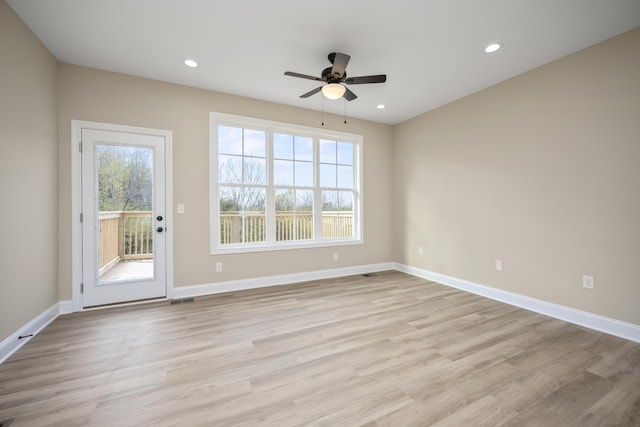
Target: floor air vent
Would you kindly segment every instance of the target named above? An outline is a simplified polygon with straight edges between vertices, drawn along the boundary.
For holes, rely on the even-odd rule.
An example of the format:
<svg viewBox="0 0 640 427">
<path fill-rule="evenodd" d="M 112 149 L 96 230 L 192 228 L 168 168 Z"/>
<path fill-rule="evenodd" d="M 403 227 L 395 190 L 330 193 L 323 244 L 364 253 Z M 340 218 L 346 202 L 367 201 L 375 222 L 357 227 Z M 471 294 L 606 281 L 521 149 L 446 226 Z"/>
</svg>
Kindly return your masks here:
<svg viewBox="0 0 640 427">
<path fill-rule="evenodd" d="M 187 303 L 191 303 L 195 302 L 195 299 L 192 297 L 188 297 L 190 298 L 186 298 L 174 299 L 170 301 L 170 305 L 173 305 Z M 0 427 L 5 427 L 1 425 L 0 425 Z"/>
</svg>

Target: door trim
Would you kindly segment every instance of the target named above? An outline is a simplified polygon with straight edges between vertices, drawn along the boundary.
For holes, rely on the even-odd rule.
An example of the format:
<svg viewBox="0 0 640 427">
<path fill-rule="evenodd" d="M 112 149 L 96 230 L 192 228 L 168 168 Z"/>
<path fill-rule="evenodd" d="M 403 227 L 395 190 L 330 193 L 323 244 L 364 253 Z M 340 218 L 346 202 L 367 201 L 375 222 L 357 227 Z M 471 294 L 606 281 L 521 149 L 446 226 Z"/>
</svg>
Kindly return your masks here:
<svg viewBox="0 0 640 427">
<path fill-rule="evenodd" d="M 82 129 L 89 129 L 127 133 L 133 133 L 151 135 L 164 137 L 165 143 L 165 184 L 166 198 L 165 224 L 166 230 L 165 238 L 166 248 L 166 287 L 167 299 L 173 298 L 174 294 L 173 265 L 173 209 L 172 186 L 172 131 L 168 130 L 155 129 L 80 120 L 71 120 L 71 127 L 71 268 L 72 290 L 72 306 L 73 312 L 83 311 L 81 290 L 82 276 L 82 225 L 80 218 L 82 211 L 82 177 L 80 145 Z"/>
</svg>

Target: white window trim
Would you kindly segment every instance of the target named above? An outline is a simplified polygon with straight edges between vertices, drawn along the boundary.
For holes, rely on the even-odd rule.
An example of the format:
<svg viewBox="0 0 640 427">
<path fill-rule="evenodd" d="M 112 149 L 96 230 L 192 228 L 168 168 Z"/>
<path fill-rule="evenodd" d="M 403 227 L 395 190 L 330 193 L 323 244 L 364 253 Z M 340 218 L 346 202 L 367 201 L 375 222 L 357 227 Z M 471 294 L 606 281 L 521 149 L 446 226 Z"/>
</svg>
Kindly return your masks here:
<svg viewBox="0 0 640 427">
<path fill-rule="evenodd" d="M 361 135 L 266 120 L 215 112 L 210 112 L 210 119 L 210 251 L 211 255 L 255 252 L 355 245 L 364 244 L 363 233 L 363 139 Z M 267 241 L 258 243 L 220 244 L 219 190 L 218 181 L 218 152 L 217 147 L 218 125 L 226 125 L 267 131 L 267 172 L 269 177 L 267 188 L 273 188 L 273 174 L 271 170 L 272 158 L 271 148 L 273 131 L 313 136 L 316 139 L 330 139 L 353 143 L 356 147 L 355 160 L 357 164 L 357 169 L 354 185 L 356 195 L 353 208 L 354 212 L 354 237 L 346 239 L 277 242 Z M 274 221 L 275 213 L 270 208 L 267 199 L 266 221 Z M 317 143 L 316 148 L 316 156 L 314 160 L 314 165 L 320 164 L 317 155 Z M 316 173 L 316 185 L 318 178 Z M 320 188 L 317 184 L 315 188 Z"/>
</svg>

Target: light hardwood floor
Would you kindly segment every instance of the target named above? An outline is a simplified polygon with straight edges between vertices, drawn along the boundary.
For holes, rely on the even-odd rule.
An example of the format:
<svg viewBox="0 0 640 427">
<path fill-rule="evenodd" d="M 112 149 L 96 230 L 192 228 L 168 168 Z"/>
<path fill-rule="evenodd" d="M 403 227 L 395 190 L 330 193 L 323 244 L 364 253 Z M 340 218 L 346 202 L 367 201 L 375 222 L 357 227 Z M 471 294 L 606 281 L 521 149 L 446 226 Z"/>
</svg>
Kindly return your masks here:
<svg viewBox="0 0 640 427">
<path fill-rule="evenodd" d="M 0 420 L 15 418 L 13 426 L 359 426 L 640 426 L 640 344 L 603 334 L 397 272 L 383 272 L 370 277 L 356 276 L 198 298 L 195 303 L 176 305 L 158 304 L 79 313 L 60 317 L 0 366 Z"/>
</svg>

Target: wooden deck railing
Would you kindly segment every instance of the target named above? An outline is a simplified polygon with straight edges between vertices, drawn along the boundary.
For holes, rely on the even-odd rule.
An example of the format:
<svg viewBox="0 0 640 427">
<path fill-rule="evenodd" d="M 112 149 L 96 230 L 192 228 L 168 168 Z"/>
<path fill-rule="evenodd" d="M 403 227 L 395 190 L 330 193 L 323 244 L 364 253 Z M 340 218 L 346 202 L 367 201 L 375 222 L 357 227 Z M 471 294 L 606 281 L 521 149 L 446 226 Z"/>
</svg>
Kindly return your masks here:
<svg viewBox="0 0 640 427">
<path fill-rule="evenodd" d="M 265 217 L 264 212 L 252 212 L 243 214 L 239 212 L 222 212 L 220 220 L 220 240 L 222 244 L 245 242 L 260 242 L 266 239 Z M 305 240 L 313 239 L 313 214 L 309 213 L 276 212 L 276 241 Z M 353 236 L 353 215 L 349 212 L 322 212 L 322 238 L 347 238 Z"/>
<path fill-rule="evenodd" d="M 313 239 L 313 218 L 312 213 L 298 213 L 295 217 L 295 221 L 293 212 L 278 212 L 276 215 L 276 241 L 303 240 Z"/>
<path fill-rule="evenodd" d="M 152 211 L 111 211 L 99 213 L 99 268 L 103 270 L 122 260 L 143 259 L 151 259 L 153 255 L 153 230 Z"/>
<path fill-rule="evenodd" d="M 146 259 L 153 259 L 153 228 L 152 211 L 112 211 L 99 213 L 99 268 L 104 271 L 121 260 Z M 244 227 L 243 223 L 243 214 L 239 212 L 225 212 L 221 215 L 220 234 L 222 244 L 242 242 L 260 242 L 266 239 L 265 216 L 263 212 L 256 212 L 251 215 L 244 214 Z M 277 212 L 276 217 L 276 241 L 306 240 L 313 239 L 313 218 L 312 213 Z M 324 211 L 322 215 L 322 238 L 348 238 L 353 236 L 353 215 L 347 212 Z"/>
<path fill-rule="evenodd" d="M 323 212 L 322 219 L 322 233 L 323 238 L 346 238 L 353 237 L 353 214 L 345 212 Z"/>
</svg>

